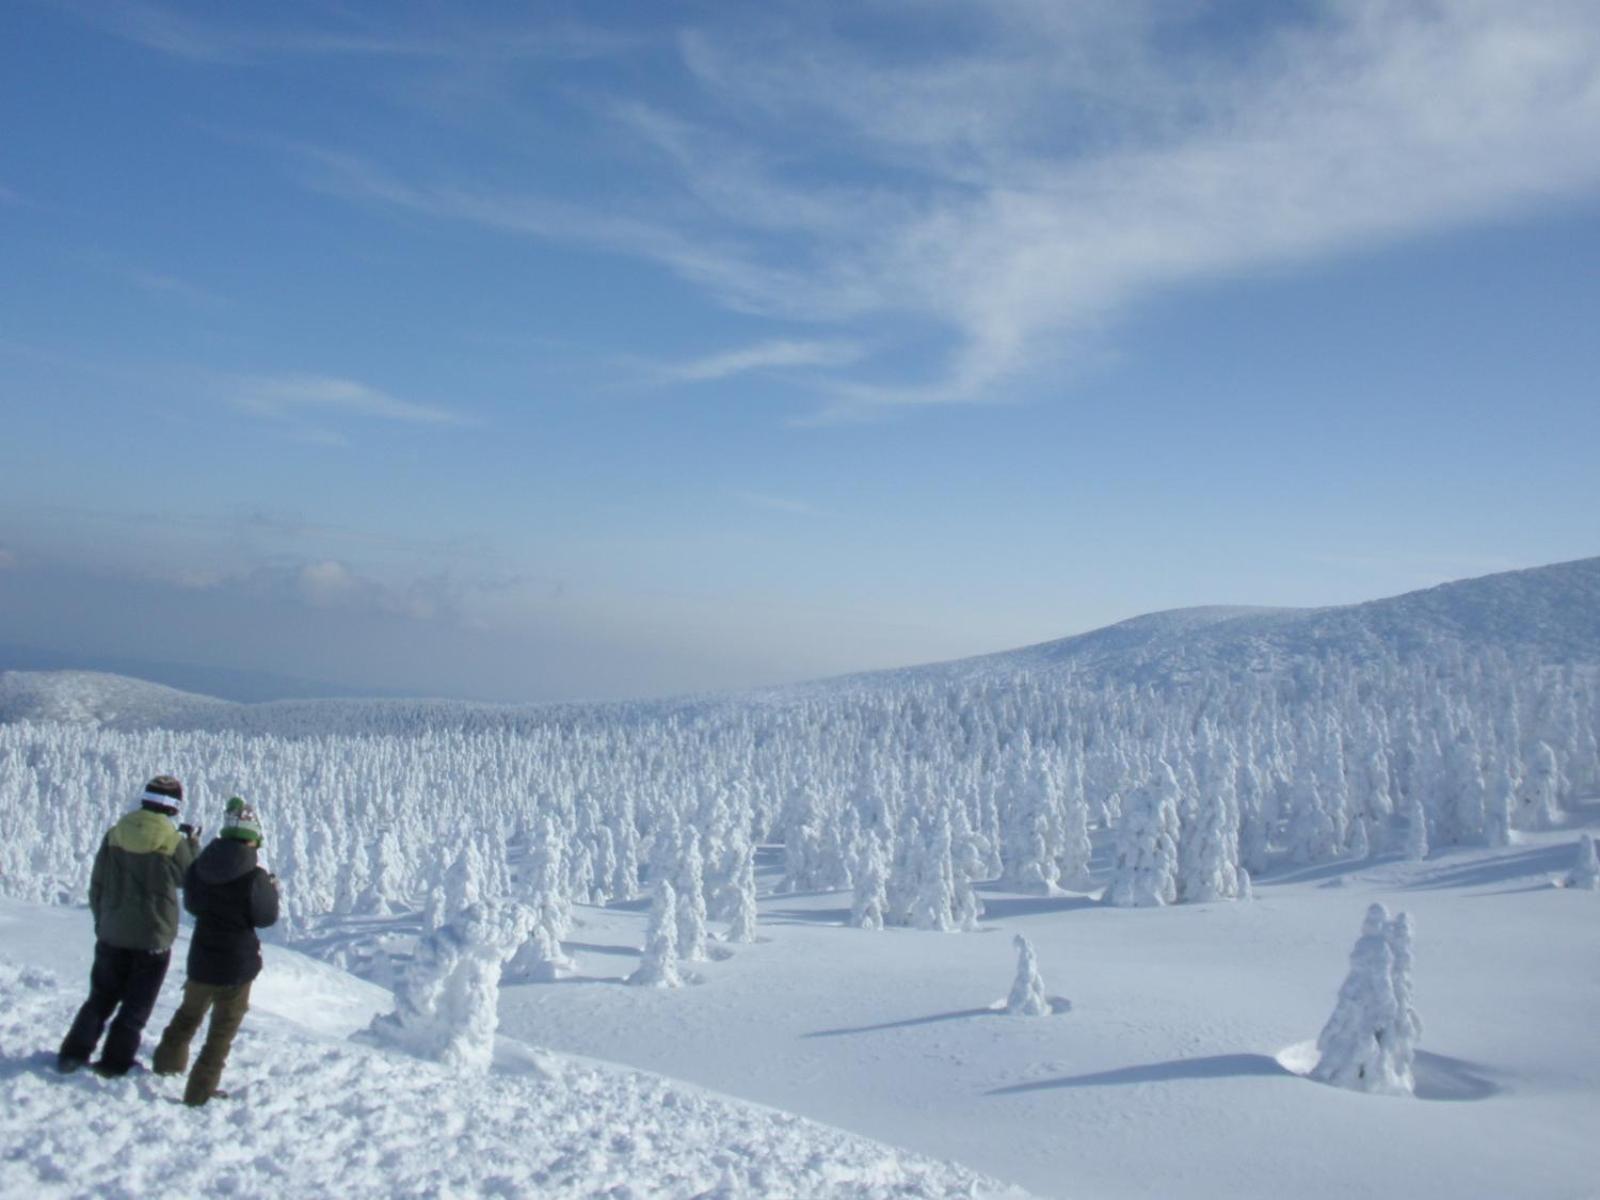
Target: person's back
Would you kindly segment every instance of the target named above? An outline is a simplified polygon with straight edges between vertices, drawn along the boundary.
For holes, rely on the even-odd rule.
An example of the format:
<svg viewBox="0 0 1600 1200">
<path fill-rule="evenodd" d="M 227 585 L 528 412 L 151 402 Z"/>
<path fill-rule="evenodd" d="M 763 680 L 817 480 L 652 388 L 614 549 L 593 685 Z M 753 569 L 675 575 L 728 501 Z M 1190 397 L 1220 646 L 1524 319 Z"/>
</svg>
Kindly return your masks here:
<svg viewBox="0 0 1600 1200">
<path fill-rule="evenodd" d="M 188 959 L 188 977 L 200 983 L 230 988 L 252 981 L 261 971 L 260 943 L 256 930 L 274 924 L 278 916 L 278 891 L 267 872 L 259 866 L 256 846 L 238 839 L 217 837 L 202 851 L 185 876 L 184 907 L 196 918 Z"/>
<path fill-rule="evenodd" d="M 105 1074 L 120 1075 L 132 1068 L 143 1028 L 164 981 L 179 923 L 178 889 L 197 852 L 196 833 L 187 826 L 174 825 L 184 794 L 179 780 L 163 774 L 150 780 L 140 798 L 141 807 L 121 818 L 104 837 L 92 868 L 89 897 L 96 937 L 90 996 L 81 1008 L 58 1053 L 58 1067 L 64 1071 L 75 1070 L 89 1060 L 109 1020 L 112 1026 L 96 1068 Z"/>
<path fill-rule="evenodd" d="M 170 950 L 177 933 L 179 918 L 178 892 L 186 871 L 196 859 L 193 842 L 180 833 L 168 817 L 145 807 L 125 814 L 105 835 L 91 875 L 90 898 L 97 939 L 120 949 L 157 952 Z"/>
<path fill-rule="evenodd" d="M 157 1074 L 182 1074 L 188 1067 L 189 1044 L 209 1009 L 211 1016 L 206 1038 L 186 1084 L 184 1103 L 203 1106 L 216 1094 L 233 1039 L 247 1011 L 251 986 L 263 967 L 257 929 L 276 923 L 279 905 L 276 880 L 259 865 L 258 850 L 263 835 L 255 813 L 241 798 L 230 798 L 221 833 L 199 855 L 184 877 L 184 906 L 196 919 L 189 949 L 184 999 L 166 1028 L 153 1058 Z"/>
</svg>

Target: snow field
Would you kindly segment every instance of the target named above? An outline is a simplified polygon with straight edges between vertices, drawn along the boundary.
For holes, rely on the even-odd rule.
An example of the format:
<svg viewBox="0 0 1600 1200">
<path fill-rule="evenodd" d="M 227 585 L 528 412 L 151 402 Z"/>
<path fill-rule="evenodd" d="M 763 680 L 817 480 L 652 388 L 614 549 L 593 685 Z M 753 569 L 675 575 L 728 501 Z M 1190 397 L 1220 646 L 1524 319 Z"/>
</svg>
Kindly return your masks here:
<svg viewBox="0 0 1600 1200">
<path fill-rule="evenodd" d="M 705 982 L 669 993 L 619 986 L 642 942 L 643 912 L 581 908 L 568 950 L 579 965 L 574 980 L 501 989 L 502 1031 L 566 1051 L 612 1059 L 759 1101 L 922 1152 L 942 1154 L 1046 1196 L 1163 1200 L 1172 1197 L 1401 1195 L 1414 1200 L 1593 1195 L 1592 1130 L 1600 1119 L 1600 1046 L 1592 1032 L 1600 969 L 1600 912 L 1591 895 L 1552 887 L 1576 854 L 1575 829 L 1534 835 L 1512 848 L 1451 852 L 1418 865 L 1391 857 L 1293 871 L 1262 882 L 1254 902 L 1116 910 L 1073 895 L 1051 898 L 984 891 L 988 912 L 977 935 L 845 929 L 849 894 L 775 895 L 762 900 L 761 942 L 694 968 Z M 1416 1098 L 1362 1095 L 1300 1077 L 1316 1061 L 1315 1039 L 1332 1011 L 1365 910 L 1373 900 L 1410 913 L 1416 924 L 1415 1002 L 1425 1030 L 1416 1059 Z M 1016 973 L 1015 933 L 1033 943 L 1048 994 L 1071 999 L 1070 1011 L 1023 1021 L 998 1012 Z"/>
<path fill-rule="evenodd" d="M 272 948 L 254 1006 L 236 1042 L 224 1082 L 236 1095 L 194 1111 L 181 1106 L 182 1081 L 142 1074 L 108 1082 L 86 1071 L 64 1079 L 53 1071 L 53 1048 L 82 998 L 93 939 L 86 912 L 0 904 L 0 1195 L 36 1197 L 270 1197 L 665 1196 L 974 1197 L 1020 1195 L 957 1167 L 874 1144 L 857 1136 L 631 1071 L 573 1062 L 501 1040 L 495 1072 L 470 1077 L 344 1037 L 386 1005 L 387 993 L 343 975 L 298 955 Z M 147 1034 L 159 1034 L 181 987 L 182 965 L 174 969 Z"/>
</svg>

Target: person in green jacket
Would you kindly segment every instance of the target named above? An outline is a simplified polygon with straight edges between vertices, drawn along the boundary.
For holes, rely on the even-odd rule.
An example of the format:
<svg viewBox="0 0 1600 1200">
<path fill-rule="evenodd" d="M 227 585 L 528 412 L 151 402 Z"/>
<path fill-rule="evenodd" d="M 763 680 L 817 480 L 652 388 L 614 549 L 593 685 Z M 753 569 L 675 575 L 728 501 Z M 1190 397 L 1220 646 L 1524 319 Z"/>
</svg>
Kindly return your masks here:
<svg viewBox="0 0 1600 1200">
<path fill-rule="evenodd" d="M 89 995 L 59 1048 L 58 1068 L 71 1073 L 89 1061 L 109 1020 L 111 1027 L 95 1069 L 103 1075 L 121 1076 L 133 1067 L 141 1036 L 164 981 L 179 923 L 178 888 L 198 849 L 198 829 L 175 823 L 184 794 L 180 781 L 169 775 L 158 775 L 146 785 L 139 808 L 123 816 L 104 837 L 93 866 L 89 898 L 97 937 Z"/>
</svg>

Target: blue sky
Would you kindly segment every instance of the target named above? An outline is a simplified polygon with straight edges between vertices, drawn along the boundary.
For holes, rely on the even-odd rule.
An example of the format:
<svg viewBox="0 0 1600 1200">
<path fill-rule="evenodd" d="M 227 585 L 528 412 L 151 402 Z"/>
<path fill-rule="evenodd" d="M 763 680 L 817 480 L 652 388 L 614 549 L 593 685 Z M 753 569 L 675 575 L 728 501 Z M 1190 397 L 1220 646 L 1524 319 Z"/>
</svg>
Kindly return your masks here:
<svg viewBox="0 0 1600 1200">
<path fill-rule="evenodd" d="M 361 688 L 522 699 L 647 695 L 759 684 L 1008 648 L 1183 604 L 1336 604 L 1599 551 L 1600 10 L 1586 0 L 1174 4 L 1128 0 L 726 5 L 29 3 L 0 14 L 0 643 L 74 652 L 269 670 Z"/>
</svg>

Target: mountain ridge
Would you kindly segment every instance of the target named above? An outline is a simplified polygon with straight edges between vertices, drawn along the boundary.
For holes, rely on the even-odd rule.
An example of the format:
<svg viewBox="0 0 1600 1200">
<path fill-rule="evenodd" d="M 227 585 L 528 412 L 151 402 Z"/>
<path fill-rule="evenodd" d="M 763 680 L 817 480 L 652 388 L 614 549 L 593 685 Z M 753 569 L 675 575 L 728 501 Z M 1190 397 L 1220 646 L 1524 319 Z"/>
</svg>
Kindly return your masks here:
<svg viewBox="0 0 1600 1200">
<path fill-rule="evenodd" d="M 557 704 L 512 704 L 424 698 L 315 698 L 244 703 L 188 692 L 116 673 L 0 671 L 0 721 L 46 720 L 135 728 L 229 724 L 248 713 L 250 725 L 268 732 L 277 717 L 353 722 L 358 712 L 382 712 L 401 720 L 485 721 L 500 725 L 594 711 L 657 714 L 692 711 L 706 705 L 781 701 L 840 691 L 883 690 L 928 681 L 978 680 L 1064 671 L 1138 682 L 1181 679 L 1196 672 L 1281 671 L 1294 661 L 1333 656 L 1363 659 L 1386 653 L 1404 655 L 1451 643 L 1465 651 L 1501 650 L 1548 664 L 1600 663 L 1600 556 L 1468 579 L 1358 604 L 1307 608 L 1201 606 L 1149 613 L 1062 639 L 957 660 L 841 676 L 780 687 L 656 700 Z"/>
</svg>

